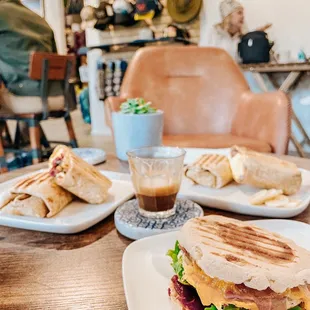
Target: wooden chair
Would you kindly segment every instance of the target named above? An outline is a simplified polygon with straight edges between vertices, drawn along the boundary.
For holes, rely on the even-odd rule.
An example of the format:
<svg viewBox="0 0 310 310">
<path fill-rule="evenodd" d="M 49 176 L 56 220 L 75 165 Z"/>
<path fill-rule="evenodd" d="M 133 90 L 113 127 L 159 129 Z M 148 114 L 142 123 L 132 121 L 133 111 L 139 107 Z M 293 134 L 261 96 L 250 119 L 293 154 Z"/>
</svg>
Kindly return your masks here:
<svg viewBox="0 0 310 310">
<path fill-rule="evenodd" d="M 40 163 L 42 159 L 41 144 L 49 148 L 49 143 L 56 143 L 58 142 L 47 141 L 41 126 L 40 127 L 40 122 L 51 118 L 64 118 L 66 124 L 70 139 L 69 143 L 60 142 L 63 144 L 67 144 L 73 147 L 77 147 L 77 142 L 70 115 L 70 103 L 74 99 L 70 91 L 70 85 L 69 81 L 75 61 L 75 57 L 71 55 L 66 56 L 54 54 L 38 52 L 33 52 L 30 57 L 29 78 L 36 80 L 40 80 L 41 93 L 40 96 L 42 104 L 42 112 L 38 113 L 14 114 L 0 115 L 0 171 L 7 171 L 5 160 L 5 151 L 11 151 L 3 148 L 3 132 L 6 127 L 5 126 L 7 120 L 14 120 L 18 122 L 26 122 L 29 127 L 29 134 L 32 153 L 32 160 L 33 164 Z M 48 103 L 49 81 L 61 81 L 63 85 L 64 109 L 55 111 L 49 111 Z M 19 132 L 19 126 L 17 126 L 17 133 L 15 138 L 18 140 Z"/>
</svg>

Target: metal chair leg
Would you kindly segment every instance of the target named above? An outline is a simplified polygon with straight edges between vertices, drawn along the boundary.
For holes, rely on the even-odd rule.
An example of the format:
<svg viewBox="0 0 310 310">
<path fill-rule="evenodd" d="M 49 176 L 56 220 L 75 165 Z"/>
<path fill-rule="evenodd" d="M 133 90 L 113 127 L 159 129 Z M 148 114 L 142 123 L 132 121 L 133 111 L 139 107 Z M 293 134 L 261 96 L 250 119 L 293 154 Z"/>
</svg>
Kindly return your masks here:
<svg viewBox="0 0 310 310">
<path fill-rule="evenodd" d="M 41 144 L 46 148 L 50 148 L 50 144 L 46 137 L 46 136 L 41 125 L 39 123 L 40 130 L 41 140 Z"/>
<path fill-rule="evenodd" d="M 64 118 L 66 123 L 67 128 L 70 140 L 70 143 L 71 147 L 75 148 L 79 147 L 78 146 L 74 130 L 70 114 L 69 112 Z"/>
<path fill-rule="evenodd" d="M 14 139 L 14 147 L 17 148 L 22 144 L 21 138 L 20 127 L 19 121 L 17 121 L 15 134 Z"/>
<path fill-rule="evenodd" d="M 5 146 L 9 146 L 12 147 L 12 140 L 9 130 L 8 126 L 6 121 L 1 121 L 3 128 L 3 141 Z"/>
<path fill-rule="evenodd" d="M 29 145 L 29 133 L 28 135 L 29 130 L 29 126 L 26 120 L 22 121 L 17 121 L 16 129 L 15 133 L 14 142 L 14 148 L 19 149 L 28 145 Z"/>
<path fill-rule="evenodd" d="M 5 127 L 1 125 L 0 128 L 0 173 L 4 173 L 8 171 L 6 160 L 3 144 L 3 140 L 2 135 L 4 128 Z"/>
</svg>

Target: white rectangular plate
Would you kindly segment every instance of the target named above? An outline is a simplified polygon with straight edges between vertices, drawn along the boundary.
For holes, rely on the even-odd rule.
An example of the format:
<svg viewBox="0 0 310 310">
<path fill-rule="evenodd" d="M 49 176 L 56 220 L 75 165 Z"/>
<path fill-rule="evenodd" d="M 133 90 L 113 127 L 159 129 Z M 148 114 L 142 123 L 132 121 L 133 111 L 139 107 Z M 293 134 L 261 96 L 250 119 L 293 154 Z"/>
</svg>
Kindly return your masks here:
<svg viewBox="0 0 310 310">
<path fill-rule="evenodd" d="M 38 218 L 6 215 L 0 213 L 0 225 L 38 231 L 65 234 L 70 234 L 83 231 L 96 224 L 104 219 L 114 212 L 117 207 L 134 196 L 133 188 L 131 184 L 128 180 L 128 175 L 124 174 L 106 171 L 100 171 L 114 183 L 109 191 L 109 195 L 108 199 L 105 203 L 97 205 L 93 205 L 77 200 L 75 200 L 71 203 L 53 218 Z M 0 192 L 10 188 L 17 180 L 26 176 L 24 176 L 19 178 L 0 184 Z"/>
<path fill-rule="evenodd" d="M 123 257 L 123 278 L 128 310 L 172 310 L 168 296 L 168 288 L 170 280 L 174 273 L 170 264 L 170 259 L 166 255 L 167 251 L 173 247 L 178 237 L 178 232 L 173 232 L 139 240 L 131 244 L 125 251 Z M 293 240 L 299 245 L 310 250 L 310 241 L 308 237 L 310 234 L 310 226 L 304 223 L 286 220 L 264 220 L 250 222 L 262 228 L 275 232 Z"/>
<path fill-rule="evenodd" d="M 300 169 L 302 173 L 302 186 L 299 192 L 290 198 L 302 201 L 299 206 L 294 208 L 279 208 L 263 206 L 254 206 L 249 203 L 249 198 L 254 194 L 260 191 L 260 189 L 245 185 L 240 185 L 234 182 L 221 189 L 213 189 L 194 184 L 188 179 L 184 177 L 179 195 L 179 198 L 184 199 L 188 199 L 194 201 L 202 206 L 215 208 L 236 213 L 257 216 L 276 218 L 291 218 L 305 211 L 309 205 L 310 201 L 310 171 Z M 220 154 L 228 156 L 229 152 L 228 149 L 192 149 L 185 149 L 187 153 L 185 160 L 186 164 L 191 163 L 201 155 L 207 153 Z"/>
</svg>

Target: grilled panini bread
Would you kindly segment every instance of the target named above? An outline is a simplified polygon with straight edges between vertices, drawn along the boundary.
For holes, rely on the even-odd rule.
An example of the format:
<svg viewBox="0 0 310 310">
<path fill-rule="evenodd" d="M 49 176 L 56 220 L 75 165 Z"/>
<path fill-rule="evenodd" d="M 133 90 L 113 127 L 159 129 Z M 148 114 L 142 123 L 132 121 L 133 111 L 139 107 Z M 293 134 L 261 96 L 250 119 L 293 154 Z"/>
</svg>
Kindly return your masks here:
<svg viewBox="0 0 310 310">
<path fill-rule="evenodd" d="M 0 210 L 3 214 L 23 216 L 28 216 L 42 218 L 46 217 L 49 212 L 49 211 L 44 202 L 42 199 L 37 197 L 31 196 L 27 194 L 20 194 L 18 195 L 12 194 L 11 198 L 13 198 Z"/>
<path fill-rule="evenodd" d="M 6 205 L 7 207 L 6 212 L 13 214 L 15 209 L 17 214 L 23 215 L 36 214 L 35 216 L 45 217 L 52 217 L 58 213 L 73 200 L 73 196 L 68 192 L 57 185 L 47 171 L 45 172 L 40 172 L 30 176 L 20 181 L 9 190 L 13 195 L 11 200 Z M 44 214 L 42 200 L 47 209 L 46 215 Z M 27 196 L 17 196 L 13 194 L 27 194 Z M 21 214 L 23 213 L 22 209 L 24 209 L 25 214 Z M 35 198 L 29 199 L 32 197 L 37 197 Z"/>
<path fill-rule="evenodd" d="M 238 183 L 251 185 L 255 187 L 266 189 L 274 189 L 283 190 L 284 195 L 292 195 L 298 192 L 302 183 L 302 178 L 301 173 L 295 164 L 290 162 L 284 161 L 278 158 L 249 150 L 245 148 L 235 146 L 231 150 L 230 164 L 234 180 Z"/>
<path fill-rule="evenodd" d="M 185 310 L 192 309 L 186 304 L 191 300 L 200 305 L 200 309 L 213 305 L 219 310 L 229 305 L 233 305 L 238 308 L 258 310 L 264 309 L 269 310 L 273 309 L 286 310 L 299 305 L 303 309 L 310 309 L 310 296 L 309 292 L 310 274 L 310 252 L 296 245 L 293 241 L 244 222 L 219 216 L 207 216 L 202 218 L 196 218 L 187 222 L 181 230 L 175 249 L 169 251 L 168 255 L 172 257 L 175 270 L 178 275 L 172 278 L 169 294 L 172 301 L 177 301 Z M 197 293 L 188 292 L 188 285 L 192 286 Z"/>
<path fill-rule="evenodd" d="M 187 166 L 185 172 L 185 176 L 190 179 L 194 182 L 198 184 L 212 188 L 216 188 L 218 189 L 223 187 L 229 183 L 233 180 L 232 174 L 228 158 L 222 155 L 214 154 L 206 154 L 201 156 L 191 165 Z"/>
<path fill-rule="evenodd" d="M 112 184 L 110 180 L 101 174 L 97 169 L 74 154 L 68 147 L 59 144 L 55 149 L 49 160 L 50 174 L 54 177 L 57 184 L 81 199 L 92 204 L 98 204 L 102 203 L 107 199 L 108 191 Z"/>
</svg>

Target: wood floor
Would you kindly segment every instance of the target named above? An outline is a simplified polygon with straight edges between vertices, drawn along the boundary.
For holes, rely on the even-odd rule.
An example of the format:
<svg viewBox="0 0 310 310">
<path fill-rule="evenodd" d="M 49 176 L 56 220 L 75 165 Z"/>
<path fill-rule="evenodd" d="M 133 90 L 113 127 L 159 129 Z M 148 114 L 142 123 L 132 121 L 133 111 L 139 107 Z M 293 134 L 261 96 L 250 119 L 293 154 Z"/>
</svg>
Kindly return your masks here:
<svg viewBox="0 0 310 310">
<path fill-rule="evenodd" d="M 108 136 L 91 136 L 91 125 L 84 123 L 80 110 L 77 110 L 73 112 L 72 111 L 71 115 L 75 132 L 78 140 L 79 147 L 91 147 L 103 149 L 107 152 L 112 152 L 114 149 L 112 137 Z M 61 141 L 68 142 L 69 140 L 68 133 L 63 119 L 50 119 L 52 120 L 45 121 L 41 123 L 48 140 L 53 141 Z M 13 133 L 14 131 L 15 125 L 12 121 L 9 125 L 10 132 Z"/>
</svg>

